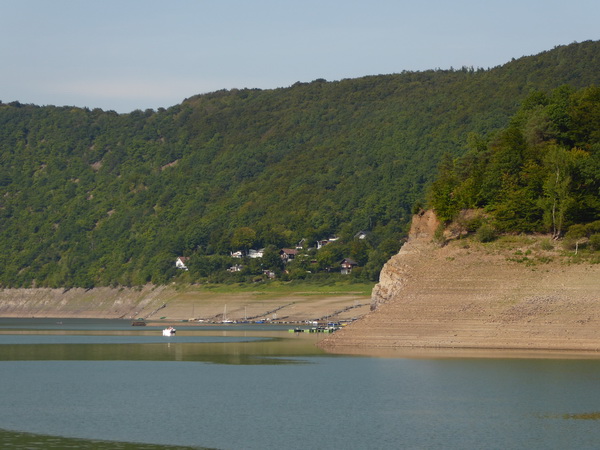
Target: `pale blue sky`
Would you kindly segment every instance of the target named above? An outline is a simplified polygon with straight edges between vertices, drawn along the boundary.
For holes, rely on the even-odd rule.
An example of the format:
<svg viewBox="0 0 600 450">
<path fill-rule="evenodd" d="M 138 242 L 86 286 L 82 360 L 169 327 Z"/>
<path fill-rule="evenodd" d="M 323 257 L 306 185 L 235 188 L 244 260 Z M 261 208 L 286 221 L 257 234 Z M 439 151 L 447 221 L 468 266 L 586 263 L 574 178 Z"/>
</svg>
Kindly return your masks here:
<svg viewBox="0 0 600 450">
<path fill-rule="evenodd" d="M 600 2 L 596 0 L 412 0 L 300 0 L 296 1 L 278 0 L 0 0 L 0 100 L 27 103 L 97 107 L 124 112 L 140 109 L 172 106 L 193 95 L 225 88 L 277 88 L 321 78 L 332 80 L 413 70 L 470 66 L 487 68 L 503 64 L 514 58 L 538 53 L 562 44 L 600 39 Z"/>
</svg>

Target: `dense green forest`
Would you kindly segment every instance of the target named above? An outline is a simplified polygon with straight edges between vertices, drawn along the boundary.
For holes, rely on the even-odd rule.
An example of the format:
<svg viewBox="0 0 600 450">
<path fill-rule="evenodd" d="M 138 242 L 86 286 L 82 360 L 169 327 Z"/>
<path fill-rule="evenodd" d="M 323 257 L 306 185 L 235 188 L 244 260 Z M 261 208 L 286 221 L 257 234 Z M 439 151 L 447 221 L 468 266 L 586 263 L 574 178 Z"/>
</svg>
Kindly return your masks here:
<svg viewBox="0 0 600 450">
<path fill-rule="evenodd" d="M 580 89 L 600 84 L 600 42 L 589 41 L 565 46 L 489 69 L 464 68 L 383 75 L 329 82 L 322 79 L 273 90 L 226 90 L 192 97 L 173 107 L 122 114 L 96 109 L 27 105 L 16 102 L 0 105 L 0 286 L 94 287 L 182 281 L 191 282 L 260 279 L 265 268 L 287 278 L 319 276 L 319 272 L 335 269 L 341 259 L 348 257 L 359 263 L 351 277 L 376 281 L 381 265 L 398 249 L 414 205 L 422 201 L 443 154 L 454 160 L 470 148 L 487 146 L 488 135 L 510 140 L 510 132 L 495 132 L 525 125 L 528 107 L 539 120 L 551 120 L 541 111 L 565 97 L 574 102 L 594 93 Z M 318 251 L 302 251 L 284 274 L 278 249 L 302 244 L 307 248 L 334 235 L 340 238 Z M 224 270 L 234 264 L 230 251 L 265 248 L 265 256 L 259 260 L 243 260 L 244 270 L 232 274 Z M 596 154 L 575 134 L 555 144 L 572 152 Z M 175 257 L 188 256 L 189 272 L 175 269 Z M 584 221 L 598 213 L 590 204 L 578 213 Z M 531 223 L 548 223 L 543 212 Z M 567 213 L 561 227 L 576 219 Z M 518 180 L 522 171 L 510 172 Z M 363 230 L 366 240 L 355 237 Z M 587 115 L 583 103 L 578 113 Z M 526 98 L 520 113 L 511 119 Z"/>
<path fill-rule="evenodd" d="M 443 221 L 452 221 L 462 209 L 482 209 L 486 214 L 475 221 L 475 225 L 502 232 L 550 232 L 554 240 L 563 237 L 567 231 L 570 236 L 591 238 L 594 243 L 600 236 L 600 148 L 600 87 L 592 86 L 578 90 L 564 86 L 547 93 L 533 92 L 523 102 L 521 107 L 505 128 L 489 135 L 486 139 L 472 134 L 469 139 L 469 149 L 462 157 L 455 159 L 447 154 L 442 158 L 437 179 L 432 183 L 428 198 L 429 204 Z"/>
</svg>

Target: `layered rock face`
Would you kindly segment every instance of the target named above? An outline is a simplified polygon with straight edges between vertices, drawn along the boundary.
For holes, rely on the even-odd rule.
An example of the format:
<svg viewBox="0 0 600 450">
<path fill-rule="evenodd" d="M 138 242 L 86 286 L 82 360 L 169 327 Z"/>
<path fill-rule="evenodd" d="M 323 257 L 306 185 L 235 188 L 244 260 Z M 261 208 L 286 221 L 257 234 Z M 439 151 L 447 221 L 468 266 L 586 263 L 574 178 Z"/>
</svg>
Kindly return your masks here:
<svg viewBox="0 0 600 450">
<path fill-rule="evenodd" d="M 419 261 L 424 257 L 426 252 L 432 251 L 434 247 L 432 241 L 435 231 L 438 227 L 439 223 L 433 211 L 426 211 L 413 217 L 408 241 L 402 246 L 398 254 L 391 258 L 384 266 L 380 274 L 380 281 L 373 289 L 371 306 L 371 310 L 377 309 L 379 305 L 384 303 L 398 296 L 405 284 L 413 277 L 415 269 L 418 265 Z"/>
<path fill-rule="evenodd" d="M 372 311 L 363 318 L 323 341 L 321 345 L 328 350 L 343 352 L 359 348 L 410 348 L 514 349 L 577 350 L 600 351 L 600 264 L 573 263 L 558 250 L 543 250 L 538 236 L 514 236 L 487 245 L 471 239 L 454 239 L 442 247 L 431 242 L 438 223 L 432 211 L 414 217 L 408 242 L 384 267 L 379 283 L 373 290 Z"/>
</svg>

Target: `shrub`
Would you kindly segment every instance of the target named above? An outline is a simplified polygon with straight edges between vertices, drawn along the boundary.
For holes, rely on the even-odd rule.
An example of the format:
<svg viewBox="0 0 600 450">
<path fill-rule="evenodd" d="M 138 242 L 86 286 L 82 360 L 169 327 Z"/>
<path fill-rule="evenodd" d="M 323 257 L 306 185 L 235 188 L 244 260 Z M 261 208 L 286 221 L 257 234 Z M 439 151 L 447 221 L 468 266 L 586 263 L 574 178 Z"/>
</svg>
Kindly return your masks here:
<svg viewBox="0 0 600 450">
<path fill-rule="evenodd" d="M 494 227 L 488 224 L 483 224 L 478 228 L 476 233 L 476 237 L 478 241 L 483 243 L 490 242 L 496 239 L 497 235 L 496 231 Z"/>
<path fill-rule="evenodd" d="M 445 228 L 443 224 L 440 224 L 437 228 L 434 233 L 433 240 L 438 245 L 442 246 L 446 244 L 446 239 L 444 235 Z"/>
<path fill-rule="evenodd" d="M 589 223 L 585 227 L 585 229 L 588 234 L 589 235 L 593 234 L 600 233 L 600 220 Z"/>
<path fill-rule="evenodd" d="M 574 232 L 572 233 L 573 226 L 569 231 L 565 236 L 563 240 L 563 248 L 566 250 L 575 250 L 576 254 L 579 249 L 587 247 L 588 240 L 584 233 Z"/>
<path fill-rule="evenodd" d="M 589 242 L 589 246 L 591 250 L 596 251 L 600 250 L 600 234 L 594 234 L 590 237 Z"/>
<path fill-rule="evenodd" d="M 423 202 L 419 201 L 418 201 L 412 205 L 412 214 L 415 215 L 419 214 L 423 211 L 424 207 Z"/>
<path fill-rule="evenodd" d="M 540 242 L 540 247 L 541 249 L 546 251 L 550 251 L 554 249 L 554 245 L 550 239 L 545 239 Z"/>
<path fill-rule="evenodd" d="M 483 217 L 479 216 L 477 216 L 465 221 L 465 226 L 467 231 L 471 233 L 477 231 L 483 224 Z"/>
</svg>

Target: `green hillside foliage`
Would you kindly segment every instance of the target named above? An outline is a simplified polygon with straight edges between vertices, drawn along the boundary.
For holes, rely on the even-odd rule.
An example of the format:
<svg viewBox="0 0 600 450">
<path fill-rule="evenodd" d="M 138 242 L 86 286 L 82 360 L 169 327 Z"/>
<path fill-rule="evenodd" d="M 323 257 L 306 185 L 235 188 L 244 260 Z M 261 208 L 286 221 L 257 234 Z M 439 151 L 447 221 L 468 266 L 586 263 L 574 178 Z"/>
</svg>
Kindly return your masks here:
<svg viewBox="0 0 600 450">
<path fill-rule="evenodd" d="M 348 257 L 359 263 L 351 277 L 376 281 L 381 266 L 399 247 L 414 205 L 421 202 L 444 153 L 449 164 L 464 153 L 469 135 L 488 136 L 496 130 L 505 129 L 523 99 L 528 101 L 506 131 L 496 133 L 493 141 L 471 137 L 469 157 L 483 164 L 473 149 L 508 149 L 492 161 L 501 177 L 483 175 L 486 189 L 463 193 L 470 203 L 483 204 L 493 192 L 506 192 L 505 201 L 495 205 L 499 222 L 510 222 L 515 205 L 531 204 L 526 217 L 519 218 L 523 230 L 548 224 L 547 210 L 553 203 L 561 218 L 560 230 L 573 220 L 590 220 L 597 212 L 591 180 L 597 176 L 597 147 L 588 148 L 596 121 L 585 109 L 594 107 L 594 90 L 577 90 L 600 82 L 600 42 L 586 42 L 564 46 L 491 69 L 432 70 L 327 82 L 323 79 L 274 90 L 231 90 L 196 96 L 168 109 L 137 111 L 128 114 L 68 107 L 0 104 L 0 286 L 80 287 L 157 284 L 178 280 L 187 282 L 261 279 L 263 269 L 273 270 L 279 277 L 300 278 L 335 270 L 341 259 Z M 279 249 L 294 246 L 303 239 L 306 247 L 334 235 L 341 239 L 318 250 L 302 252 L 285 274 L 278 255 Z M 266 247 L 262 260 L 245 260 L 242 272 L 228 273 L 231 251 Z M 569 161 L 553 186 L 546 175 L 555 166 L 563 167 L 563 158 Z M 189 256 L 189 272 L 175 269 L 176 256 Z M 533 150 L 546 154 L 535 167 L 526 164 Z M 529 196 L 533 185 L 544 194 L 541 199 Z M 573 185 L 587 188 L 573 197 Z M 354 238 L 359 231 L 368 232 L 365 240 Z M 565 122 L 577 118 L 577 130 Z M 467 192 L 466 181 L 452 171 Z M 571 88 L 552 91 L 565 84 Z M 521 189 L 509 190 L 512 182 Z"/>
<path fill-rule="evenodd" d="M 570 226 L 569 234 L 590 237 L 593 231 L 600 232 L 600 87 L 592 86 L 578 90 L 565 85 L 548 93 L 534 92 L 529 95 L 506 127 L 492 134 L 485 140 L 475 135 L 471 135 L 469 149 L 462 157 L 455 159 L 448 155 L 444 156 L 439 167 L 439 177 L 433 182 L 429 194 L 429 202 L 443 221 L 452 220 L 462 209 L 483 208 L 488 213 L 492 227 L 501 232 L 548 232 L 555 238 L 562 237 Z"/>
</svg>

